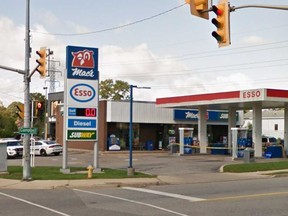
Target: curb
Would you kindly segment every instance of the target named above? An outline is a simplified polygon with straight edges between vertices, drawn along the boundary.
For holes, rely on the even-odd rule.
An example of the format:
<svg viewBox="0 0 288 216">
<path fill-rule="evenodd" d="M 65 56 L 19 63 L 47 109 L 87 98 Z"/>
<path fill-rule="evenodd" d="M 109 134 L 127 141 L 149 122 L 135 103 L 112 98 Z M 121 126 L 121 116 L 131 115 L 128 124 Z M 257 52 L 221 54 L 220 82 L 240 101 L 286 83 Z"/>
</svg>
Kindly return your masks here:
<svg viewBox="0 0 288 216">
<path fill-rule="evenodd" d="M 0 179 L 0 188 L 4 189 L 48 189 L 65 188 L 76 187 L 80 188 L 95 187 L 117 187 L 128 186 L 141 187 L 145 187 L 149 185 L 155 185 L 166 184 L 157 178 L 128 178 L 126 179 L 98 179 L 76 180 L 38 180 L 26 181 L 16 180 L 4 179 Z"/>
</svg>

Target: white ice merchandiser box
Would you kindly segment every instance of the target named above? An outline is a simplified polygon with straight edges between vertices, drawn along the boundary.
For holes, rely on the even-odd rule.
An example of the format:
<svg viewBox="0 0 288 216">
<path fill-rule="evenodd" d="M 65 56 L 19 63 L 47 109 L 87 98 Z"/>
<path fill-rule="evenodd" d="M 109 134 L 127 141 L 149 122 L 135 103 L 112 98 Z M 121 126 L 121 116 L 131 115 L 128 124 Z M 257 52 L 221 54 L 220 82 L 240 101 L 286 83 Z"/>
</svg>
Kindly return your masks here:
<svg viewBox="0 0 288 216">
<path fill-rule="evenodd" d="M 4 142 L 0 142 L 0 172 L 7 172 L 7 144 Z"/>
</svg>

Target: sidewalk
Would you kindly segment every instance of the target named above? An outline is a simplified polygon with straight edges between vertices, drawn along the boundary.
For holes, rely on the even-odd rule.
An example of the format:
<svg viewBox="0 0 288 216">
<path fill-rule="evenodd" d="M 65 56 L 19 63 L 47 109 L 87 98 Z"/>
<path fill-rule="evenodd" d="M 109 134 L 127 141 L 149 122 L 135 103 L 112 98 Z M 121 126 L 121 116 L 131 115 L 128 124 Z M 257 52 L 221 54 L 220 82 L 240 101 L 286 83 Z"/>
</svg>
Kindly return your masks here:
<svg viewBox="0 0 288 216">
<path fill-rule="evenodd" d="M 189 174 L 178 176 L 166 175 L 161 176 L 161 175 L 156 178 L 138 178 L 116 179 L 98 179 L 76 180 L 37 180 L 27 181 L 4 179 L 0 179 L 0 189 L 49 189 L 62 188 L 69 187 L 67 188 L 100 187 L 120 187 L 124 186 L 145 187 L 149 185 L 158 185 L 171 184 L 175 185 L 180 184 L 193 184 L 202 183 L 230 181 L 249 180 L 259 178 L 274 178 L 273 173 L 280 171 L 268 171 L 266 172 L 238 173 L 215 173 L 193 174 Z M 288 170 L 280 170 L 287 173 Z"/>
</svg>

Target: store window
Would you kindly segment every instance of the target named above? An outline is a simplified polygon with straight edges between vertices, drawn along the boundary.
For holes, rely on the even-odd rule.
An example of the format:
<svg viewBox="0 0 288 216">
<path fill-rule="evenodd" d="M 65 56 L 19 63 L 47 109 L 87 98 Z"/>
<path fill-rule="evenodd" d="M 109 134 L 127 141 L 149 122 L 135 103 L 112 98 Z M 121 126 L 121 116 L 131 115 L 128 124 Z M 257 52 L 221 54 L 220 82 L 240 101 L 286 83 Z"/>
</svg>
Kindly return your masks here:
<svg viewBox="0 0 288 216">
<path fill-rule="evenodd" d="M 116 126 L 116 135 L 119 139 L 120 140 L 120 144 L 121 150 L 129 149 L 129 124 L 127 123 L 117 123 Z M 133 144 L 132 142 L 133 149 L 138 149 L 140 145 L 139 141 L 140 129 L 140 125 L 134 123 L 133 126 Z"/>
</svg>

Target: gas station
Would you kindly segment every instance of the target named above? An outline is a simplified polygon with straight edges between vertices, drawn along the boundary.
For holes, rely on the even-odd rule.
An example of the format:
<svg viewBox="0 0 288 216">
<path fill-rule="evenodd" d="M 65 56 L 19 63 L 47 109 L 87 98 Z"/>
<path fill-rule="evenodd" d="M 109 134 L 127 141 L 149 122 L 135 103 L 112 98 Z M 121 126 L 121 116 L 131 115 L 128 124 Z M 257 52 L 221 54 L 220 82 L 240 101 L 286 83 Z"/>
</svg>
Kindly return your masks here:
<svg viewBox="0 0 288 216">
<path fill-rule="evenodd" d="M 206 116 L 207 110 L 224 110 L 228 111 L 228 147 L 236 146 L 235 145 L 235 131 L 239 130 L 236 127 L 236 111 L 243 110 L 253 110 L 253 119 L 252 140 L 255 153 L 255 157 L 263 157 L 262 142 L 262 109 L 280 108 L 284 108 L 284 148 L 286 152 L 288 148 L 288 136 L 287 132 L 288 128 L 288 90 L 260 88 L 262 89 L 255 89 L 236 91 L 210 93 L 191 95 L 180 96 L 160 98 L 156 98 L 156 106 L 158 107 L 176 109 L 199 109 L 198 120 L 198 136 L 200 148 L 200 153 L 205 154 L 207 153 L 208 146 L 207 133 L 207 123 Z M 237 157 L 234 151 L 233 157 Z"/>
</svg>

